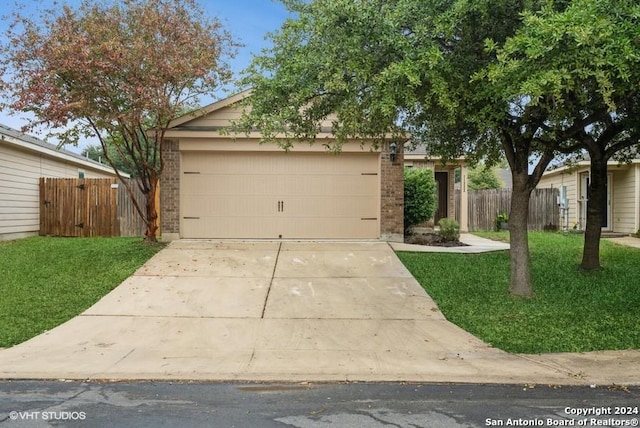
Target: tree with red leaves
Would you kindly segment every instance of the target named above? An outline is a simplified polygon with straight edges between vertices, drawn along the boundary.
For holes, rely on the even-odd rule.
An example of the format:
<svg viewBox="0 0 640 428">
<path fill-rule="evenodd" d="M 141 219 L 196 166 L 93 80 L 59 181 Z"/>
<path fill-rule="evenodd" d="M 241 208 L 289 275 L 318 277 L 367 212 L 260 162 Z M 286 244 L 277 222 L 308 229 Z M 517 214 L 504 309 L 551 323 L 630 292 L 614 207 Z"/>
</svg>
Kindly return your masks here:
<svg viewBox="0 0 640 428">
<path fill-rule="evenodd" d="M 146 223 L 145 241 L 155 242 L 158 225 L 156 195 L 163 166 L 163 146 L 168 123 L 204 94 L 210 94 L 232 78 L 226 59 L 234 56 L 237 45 L 218 19 L 208 19 L 195 0 L 126 0 L 112 3 L 95 0 L 84 0 L 78 8 L 64 6 L 40 12 L 38 18 L 28 17 L 17 11 L 1 47 L 0 66 L 3 72 L 0 84 L 9 100 L 3 107 L 16 111 L 31 113 L 33 118 L 23 130 L 44 126 L 52 130 L 48 135 L 58 137 L 62 144 L 77 144 L 80 138 L 92 136 L 99 140 L 105 154 L 114 152 L 107 150 L 107 144 L 114 143 L 118 156 L 132 160 L 136 171 L 137 182 L 122 181 L 132 195 L 132 185 L 139 185 L 145 197 L 144 205 L 134 200 L 135 208 Z M 115 167 L 116 160 L 107 155 L 106 160 L 119 173 Z"/>
</svg>

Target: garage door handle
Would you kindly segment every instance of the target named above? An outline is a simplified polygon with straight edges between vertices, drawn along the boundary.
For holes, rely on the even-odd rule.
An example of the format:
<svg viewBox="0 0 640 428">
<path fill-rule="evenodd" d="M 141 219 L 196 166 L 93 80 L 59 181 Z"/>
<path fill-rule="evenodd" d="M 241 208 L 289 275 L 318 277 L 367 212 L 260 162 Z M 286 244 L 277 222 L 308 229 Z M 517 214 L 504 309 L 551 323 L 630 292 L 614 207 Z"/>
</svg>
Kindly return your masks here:
<svg viewBox="0 0 640 428">
<path fill-rule="evenodd" d="M 278 212 L 283 212 L 284 210 L 284 201 L 278 201 Z"/>
</svg>

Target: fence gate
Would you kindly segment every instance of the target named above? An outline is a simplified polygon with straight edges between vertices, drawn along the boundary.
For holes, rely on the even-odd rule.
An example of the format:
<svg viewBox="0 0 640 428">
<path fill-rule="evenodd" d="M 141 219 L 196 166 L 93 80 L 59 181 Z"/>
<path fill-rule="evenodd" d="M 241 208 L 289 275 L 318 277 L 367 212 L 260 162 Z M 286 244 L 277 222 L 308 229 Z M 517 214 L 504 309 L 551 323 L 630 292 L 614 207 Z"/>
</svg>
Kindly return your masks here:
<svg viewBox="0 0 640 428">
<path fill-rule="evenodd" d="M 40 235 L 47 235 L 77 237 L 116 236 L 120 235 L 118 216 L 118 187 L 116 179 L 78 179 L 40 178 Z"/>
</svg>

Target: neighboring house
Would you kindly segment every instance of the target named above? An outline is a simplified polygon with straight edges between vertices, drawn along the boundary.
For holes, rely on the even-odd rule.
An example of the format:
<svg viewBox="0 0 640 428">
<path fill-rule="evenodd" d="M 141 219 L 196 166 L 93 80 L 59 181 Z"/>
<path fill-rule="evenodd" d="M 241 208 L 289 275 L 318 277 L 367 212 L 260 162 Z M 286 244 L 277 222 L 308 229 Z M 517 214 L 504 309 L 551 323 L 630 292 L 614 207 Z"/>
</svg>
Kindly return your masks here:
<svg viewBox="0 0 640 428">
<path fill-rule="evenodd" d="M 640 228 L 640 159 L 636 159 L 629 164 L 620 164 L 615 161 L 610 161 L 608 165 L 608 175 L 607 200 L 602 227 L 604 231 L 627 233 L 636 233 Z M 561 219 L 564 211 L 564 222 L 563 227 L 569 228 L 584 229 L 586 222 L 587 196 L 587 188 L 589 184 L 589 161 L 580 161 L 574 166 L 569 167 L 565 166 L 545 172 L 537 188 L 547 188 L 551 187 L 560 189 L 561 197 L 567 200 L 566 209 L 561 211 Z"/>
<path fill-rule="evenodd" d="M 112 168 L 67 151 L 59 150 L 55 146 L 0 124 L 0 241 L 19 238 L 39 234 L 39 216 L 40 210 L 39 177 L 66 178 L 110 178 L 115 176 Z"/>
<path fill-rule="evenodd" d="M 323 145 L 332 141 L 331 121 L 323 122 L 314 144 L 299 142 L 288 153 L 274 144 L 260 144 L 260 133 L 256 131 L 248 135 L 222 135 L 219 131 L 229 126 L 231 120 L 240 118 L 241 110 L 237 103 L 250 94 L 246 91 L 203 108 L 172 122 L 166 134 L 167 142 L 164 149 L 165 166 L 161 185 L 161 227 L 164 241 L 179 238 L 294 239 L 364 239 L 403 240 L 404 181 L 402 144 L 397 144 L 395 159 L 391 160 L 389 140 L 376 151 L 356 140 L 345 143 L 340 154 L 328 153 Z"/>
<path fill-rule="evenodd" d="M 464 159 L 457 159 L 451 162 L 443 163 L 441 159 L 427 156 L 425 149 L 420 147 L 413 150 L 405 149 L 404 158 L 404 166 L 418 168 L 428 168 L 434 171 L 437 189 L 436 190 L 437 200 L 435 213 L 433 223 L 437 224 L 440 219 L 445 218 L 456 218 L 461 227 L 461 231 L 468 231 L 468 202 L 467 179 L 467 167 Z M 456 210 L 455 185 L 455 169 L 461 168 L 461 188 L 460 207 Z"/>
</svg>

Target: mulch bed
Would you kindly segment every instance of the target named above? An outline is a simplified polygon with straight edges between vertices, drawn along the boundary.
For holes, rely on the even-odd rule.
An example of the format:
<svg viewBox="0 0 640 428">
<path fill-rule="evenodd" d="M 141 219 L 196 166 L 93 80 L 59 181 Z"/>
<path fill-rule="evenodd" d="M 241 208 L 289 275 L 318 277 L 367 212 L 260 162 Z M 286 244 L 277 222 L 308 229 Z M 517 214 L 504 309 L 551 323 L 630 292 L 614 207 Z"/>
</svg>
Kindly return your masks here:
<svg viewBox="0 0 640 428">
<path fill-rule="evenodd" d="M 415 233 L 409 234 L 404 236 L 404 242 L 408 244 L 412 244 L 432 246 L 453 247 L 464 246 L 468 246 L 468 245 L 459 241 L 445 241 L 441 236 L 436 233 Z"/>
</svg>

